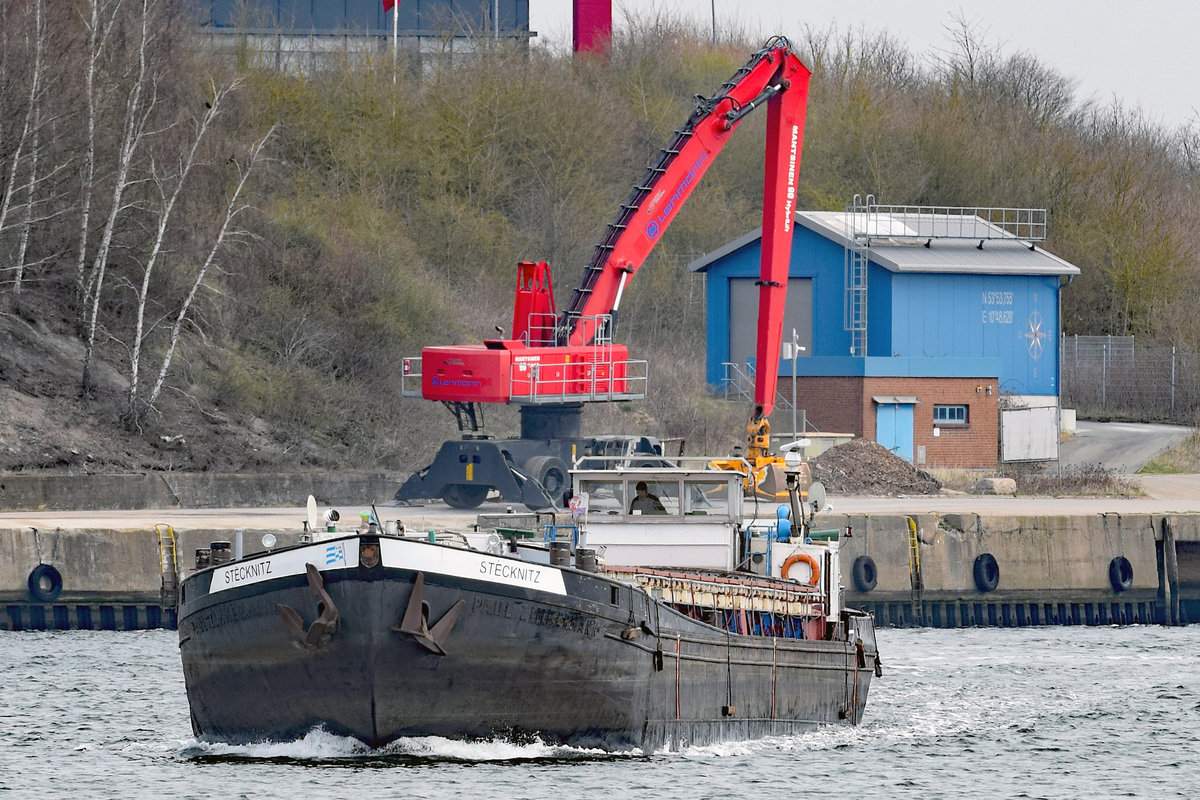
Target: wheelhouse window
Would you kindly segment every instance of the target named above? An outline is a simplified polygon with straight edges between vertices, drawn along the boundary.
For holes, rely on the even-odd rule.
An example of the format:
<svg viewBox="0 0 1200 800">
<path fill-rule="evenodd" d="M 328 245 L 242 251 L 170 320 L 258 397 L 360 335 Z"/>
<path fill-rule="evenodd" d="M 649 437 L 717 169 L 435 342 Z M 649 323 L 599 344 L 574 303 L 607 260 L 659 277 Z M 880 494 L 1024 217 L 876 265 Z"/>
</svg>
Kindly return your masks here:
<svg viewBox="0 0 1200 800">
<path fill-rule="evenodd" d="M 954 405 L 933 405 L 933 421 L 935 425 L 946 426 L 965 425 L 969 422 L 968 413 L 968 406 L 964 404 L 958 404 Z"/>
<path fill-rule="evenodd" d="M 684 515 L 705 516 L 711 515 L 726 516 L 730 513 L 729 502 L 729 483 L 724 481 L 685 481 L 684 504 Z"/>
<path fill-rule="evenodd" d="M 615 515 L 624 513 L 625 503 L 625 489 L 622 481 L 584 481 L 580 489 L 589 496 L 589 512 Z"/>
<path fill-rule="evenodd" d="M 693 474 L 673 475 L 643 471 L 610 477 L 598 469 L 593 477 L 578 477 L 577 488 L 580 494 L 587 497 L 587 511 L 595 521 L 603 517 L 620 517 L 627 521 L 635 517 L 650 516 L 663 521 L 722 522 L 739 513 L 742 488 L 741 476 L 735 473 L 729 478 Z"/>
<path fill-rule="evenodd" d="M 679 484 L 677 480 L 665 480 L 652 477 L 646 480 L 627 480 L 627 496 L 630 500 L 628 513 L 632 515 L 676 515 L 680 514 L 679 491 Z"/>
</svg>

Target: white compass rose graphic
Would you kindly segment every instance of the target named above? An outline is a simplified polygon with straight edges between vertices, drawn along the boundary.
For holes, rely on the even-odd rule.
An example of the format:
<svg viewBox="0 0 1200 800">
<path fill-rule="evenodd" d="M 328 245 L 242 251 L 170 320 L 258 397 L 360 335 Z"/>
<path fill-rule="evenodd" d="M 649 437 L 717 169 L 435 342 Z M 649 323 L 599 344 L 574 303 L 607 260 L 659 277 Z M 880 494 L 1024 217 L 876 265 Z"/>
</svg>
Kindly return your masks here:
<svg viewBox="0 0 1200 800">
<path fill-rule="evenodd" d="M 1043 321 L 1039 312 L 1035 310 L 1030 315 L 1028 320 L 1029 324 L 1028 330 L 1024 332 L 1023 336 L 1029 340 L 1027 348 L 1031 358 L 1035 360 L 1041 356 L 1044 347 L 1043 340 L 1047 338 L 1048 334 L 1042 330 Z"/>
</svg>

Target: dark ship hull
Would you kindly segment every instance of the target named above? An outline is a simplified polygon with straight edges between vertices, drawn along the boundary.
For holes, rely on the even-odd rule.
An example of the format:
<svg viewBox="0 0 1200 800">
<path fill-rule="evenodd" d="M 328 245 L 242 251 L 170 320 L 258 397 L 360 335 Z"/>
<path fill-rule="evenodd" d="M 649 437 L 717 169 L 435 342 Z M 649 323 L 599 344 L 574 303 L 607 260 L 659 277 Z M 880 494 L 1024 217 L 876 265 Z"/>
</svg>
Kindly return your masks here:
<svg viewBox="0 0 1200 800">
<path fill-rule="evenodd" d="M 643 751 L 791 733 L 826 723 L 858 723 L 878 661 L 870 618 L 851 611 L 808 631 L 784 614 L 707 612 L 706 623 L 699 607 L 655 599 L 656 590 L 601 574 L 409 539 L 358 535 L 296 547 L 201 570 L 182 583 L 179 622 L 180 648 L 194 731 L 201 739 L 234 742 L 296 739 L 317 726 L 377 747 L 403 737 L 426 736 L 472 739 L 537 737 L 546 742 L 618 751 L 639 748 Z M 757 580 L 747 591 L 768 592 L 770 585 Z"/>
</svg>

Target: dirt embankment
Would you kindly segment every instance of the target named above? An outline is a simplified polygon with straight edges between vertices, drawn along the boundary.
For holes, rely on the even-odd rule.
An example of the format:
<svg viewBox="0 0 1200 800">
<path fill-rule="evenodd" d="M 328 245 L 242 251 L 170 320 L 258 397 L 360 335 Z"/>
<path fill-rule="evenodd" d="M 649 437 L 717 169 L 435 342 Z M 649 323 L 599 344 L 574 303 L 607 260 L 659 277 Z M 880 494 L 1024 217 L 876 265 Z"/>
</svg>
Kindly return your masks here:
<svg viewBox="0 0 1200 800">
<path fill-rule="evenodd" d="M 127 365 L 93 359 L 90 396 L 81 398 L 83 345 L 78 338 L 67 333 L 70 324 L 54 315 L 62 312 L 44 303 L 15 311 L 0 305 L 0 472 L 90 474 L 111 474 L 165 470 L 231 472 L 283 469 L 297 463 L 296 453 L 317 450 L 305 442 L 288 441 L 255 419 L 243 424 L 216 409 L 204 408 L 184 391 L 166 392 L 156 412 L 149 415 L 141 430 L 130 430 L 120 419 L 128 393 Z"/>
</svg>

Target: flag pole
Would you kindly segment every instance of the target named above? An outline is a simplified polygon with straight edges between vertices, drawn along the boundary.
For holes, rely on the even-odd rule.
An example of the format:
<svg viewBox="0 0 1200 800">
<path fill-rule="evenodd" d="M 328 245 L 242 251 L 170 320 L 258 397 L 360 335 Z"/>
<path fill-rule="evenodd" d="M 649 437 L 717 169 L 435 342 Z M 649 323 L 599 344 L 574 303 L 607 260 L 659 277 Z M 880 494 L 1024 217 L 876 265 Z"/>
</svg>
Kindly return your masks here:
<svg viewBox="0 0 1200 800">
<path fill-rule="evenodd" d="M 393 6 L 393 33 L 392 38 L 393 60 L 393 83 L 395 86 L 397 82 L 398 62 L 398 28 L 399 2 L 395 2 Z"/>
</svg>

